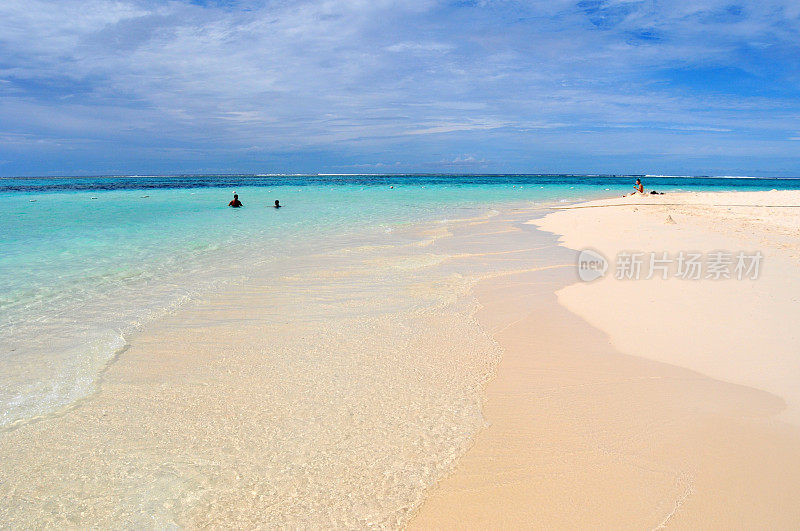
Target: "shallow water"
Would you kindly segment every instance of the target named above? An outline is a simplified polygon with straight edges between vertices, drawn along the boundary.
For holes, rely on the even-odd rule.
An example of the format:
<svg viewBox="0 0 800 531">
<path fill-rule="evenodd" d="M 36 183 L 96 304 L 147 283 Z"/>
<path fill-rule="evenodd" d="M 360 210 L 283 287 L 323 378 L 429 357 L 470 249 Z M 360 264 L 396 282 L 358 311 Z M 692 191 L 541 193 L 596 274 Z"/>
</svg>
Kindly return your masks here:
<svg viewBox="0 0 800 531">
<path fill-rule="evenodd" d="M 13 199 L 2 201 L 4 253 L 0 261 L 0 278 L 4 283 L 0 329 L 0 404 L 5 431 L 0 432 L 0 520 L 22 527 L 65 526 L 135 527 L 216 526 L 396 527 L 410 515 L 428 487 L 449 470 L 482 426 L 481 387 L 499 362 L 499 347 L 475 322 L 476 303 L 469 290 L 480 277 L 521 264 L 469 254 L 469 230 L 458 245 L 444 245 L 457 227 L 491 232 L 498 209 L 536 206 L 623 192 L 631 180 L 561 178 L 485 178 L 485 182 L 446 182 L 429 177 L 394 178 L 394 185 L 361 177 L 323 183 L 295 178 L 281 184 L 243 180 L 233 183 L 246 207 L 237 211 L 225 207 L 233 188 L 186 187 L 186 181 L 156 178 L 150 188 L 131 189 L 127 181 L 75 181 L 75 189 L 67 190 L 68 181 L 56 180 L 2 192 Z M 554 244 L 531 236 L 530 247 Z M 269 206 L 276 197 L 287 206 L 277 211 Z M 129 350 L 110 366 L 116 352 L 128 346 Z M 767 189 L 781 185 L 767 180 L 758 184 Z M 78 409 L 64 409 L 87 396 Z"/>
<path fill-rule="evenodd" d="M 244 279 L 230 282 L 224 292 L 206 294 L 132 335 L 130 349 L 104 373 L 101 389 L 77 408 L 0 434 L 0 519 L 18 527 L 107 526 L 116 527 L 277 527 L 394 528 L 404 522 L 421 501 L 424 491 L 451 468 L 483 424 L 480 390 L 499 362 L 499 348 L 474 319 L 476 304 L 469 291 L 478 277 L 452 264 L 453 254 L 437 246 L 454 225 L 482 224 L 494 218 L 497 212 L 463 207 L 456 221 L 417 223 L 360 236 L 358 245 L 277 257 Z"/>
<path fill-rule="evenodd" d="M 451 219 L 490 211 L 492 205 L 516 201 L 568 201 L 629 190 L 630 177 L 514 176 L 159 176 L 145 177 L 29 179 L 0 179 L 0 284 L 4 288 L 0 294 L 0 429 L 54 412 L 91 393 L 102 370 L 125 345 L 130 334 L 189 301 L 223 289 L 227 283 L 244 278 L 282 258 L 349 249 L 418 221 Z M 742 187 L 766 189 L 798 182 L 765 180 L 652 179 L 647 184 L 667 188 L 716 187 L 723 189 Z M 233 190 L 238 192 L 246 208 L 236 210 L 225 208 Z M 278 211 L 270 206 L 278 198 L 285 207 Z"/>
</svg>

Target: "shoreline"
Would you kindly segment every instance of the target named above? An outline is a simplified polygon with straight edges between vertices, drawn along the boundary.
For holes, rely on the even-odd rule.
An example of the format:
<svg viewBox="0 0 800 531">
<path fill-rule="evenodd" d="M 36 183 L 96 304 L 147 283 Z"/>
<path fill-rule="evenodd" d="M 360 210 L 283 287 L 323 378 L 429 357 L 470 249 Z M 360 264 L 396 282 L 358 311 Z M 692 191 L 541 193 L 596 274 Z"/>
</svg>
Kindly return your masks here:
<svg viewBox="0 0 800 531">
<path fill-rule="evenodd" d="M 800 484 L 800 430 L 775 417 L 785 405 L 775 394 L 709 377 L 695 371 L 622 351 L 604 329 L 563 304 L 563 293 L 575 286 L 574 252 L 557 243 L 557 237 L 527 224 L 543 206 L 505 204 L 490 215 L 399 228 L 415 235 L 403 245 L 349 248 L 344 252 L 306 257 L 276 283 L 265 279 L 209 301 L 195 303 L 131 338 L 131 347 L 112 365 L 100 391 L 61 416 L 17 428 L 13 436 L 0 441 L 3 520 L 75 525 L 93 524 L 272 525 L 301 522 L 333 525 L 438 528 L 502 526 L 645 527 L 768 523 L 783 527 L 800 522 L 791 497 Z M 342 315 L 341 328 L 320 330 L 319 315 Z M 358 354 L 352 360 L 319 356 L 327 350 Z M 362 322 L 356 318 L 377 306 L 387 313 Z M 488 358 L 498 344 L 504 350 L 498 367 Z M 396 418 L 376 421 L 389 408 Z M 384 501 L 395 504 L 387 520 Z M 421 385 L 409 396 L 409 385 Z"/>
<path fill-rule="evenodd" d="M 594 289 L 603 282 L 584 284 L 576 279 L 574 249 L 596 243 L 595 212 L 624 209 L 567 209 L 527 222 L 559 239 L 561 249 L 567 253 L 572 271 L 548 282 L 533 273 L 483 281 L 476 287 L 484 321 L 505 351 L 496 378 L 487 385 L 484 409 L 489 426 L 482 431 L 453 474 L 439 482 L 408 527 L 412 529 L 443 529 L 495 527 L 621 528 L 792 527 L 800 523 L 800 512 L 789 493 L 800 487 L 800 428 L 785 419 L 784 398 L 750 385 L 731 383 L 702 374 L 666 354 L 660 357 L 640 350 L 650 335 L 632 336 L 625 350 L 618 347 L 625 327 L 610 328 L 599 318 L 615 312 L 614 292 L 573 294 Z M 620 239 L 616 224 L 596 246 L 609 252 Z M 779 231 L 773 235 L 784 258 L 792 254 Z M 643 297 L 644 281 L 626 296 L 625 302 Z M 681 211 L 679 220 L 686 232 L 695 230 Z M 649 235 L 650 226 L 637 219 L 638 230 Z M 601 205 L 621 201 L 609 199 L 592 202 Z M 535 333 L 543 327 L 549 332 L 544 337 Z M 663 316 L 662 325 L 669 327 L 668 316 Z"/>
<path fill-rule="evenodd" d="M 150 525 L 290 525 L 398 527 L 420 501 L 425 487 L 449 471 L 482 424 L 479 387 L 494 370 L 496 345 L 473 320 L 472 280 L 442 266 L 451 258 L 432 247 L 454 225 L 484 222 L 494 213 L 399 228 L 375 241 L 359 240 L 360 245 L 295 259 L 272 276 L 257 277 L 233 290 L 191 303 L 129 338 L 130 348 L 104 373 L 101 388 L 72 409 L 1 434 L 0 519 L 19 526 Z"/>
</svg>

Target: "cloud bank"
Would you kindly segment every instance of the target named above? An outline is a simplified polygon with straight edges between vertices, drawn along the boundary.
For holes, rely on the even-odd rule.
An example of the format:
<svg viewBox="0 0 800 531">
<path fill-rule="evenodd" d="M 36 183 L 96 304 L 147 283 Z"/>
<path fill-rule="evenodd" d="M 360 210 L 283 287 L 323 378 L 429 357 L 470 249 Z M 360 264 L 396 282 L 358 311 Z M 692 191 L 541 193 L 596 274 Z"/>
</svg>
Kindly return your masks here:
<svg viewBox="0 0 800 531">
<path fill-rule="evenodd" d="M 257 1 L 5 0 L 0 5 L 0 175 L 115 173 L 356 171 L 369 165 L 397 171 L 576 172 L 800 175 L 796 128 L 800 111 L 800 4 L 792 1 L 766 0 L 757 2 L 620 0 L 482 1 L 387 0 Z"/>
</svg>

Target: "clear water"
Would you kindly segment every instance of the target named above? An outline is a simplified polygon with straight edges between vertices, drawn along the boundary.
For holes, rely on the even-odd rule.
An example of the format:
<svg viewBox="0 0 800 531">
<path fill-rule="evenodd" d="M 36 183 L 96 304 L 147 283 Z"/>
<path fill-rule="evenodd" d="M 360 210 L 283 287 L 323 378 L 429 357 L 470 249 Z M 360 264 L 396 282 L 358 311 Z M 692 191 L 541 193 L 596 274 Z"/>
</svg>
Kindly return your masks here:
<svg viewBox="0 0 800 531">
<path fill-rule="evenodd" d="M 486 212 L 499 203 L 569 201 L 623 193 L 631 189 L 632 177 L 548 176 L 181 176 L 32 179 L 0 179 L 0 350 L 0 429 L 55 411 L 91 393 L 102 370 L 126 344 L 126 337 L 146 323 L 165 315 L 188 300 L 222 288 L 229 281 L 244 278 L 268 264 L 290 257 L 357 247 L 362 241 L 412 223 Z M 708 190 L 800 188 L 800 180 L 679 178 L 646 178 L 647 188 Z M 226 207 L 235 189 L 246 207 L 237 210 Z M 279 210 L 270 207 L 276 198 L 285 206 Z"/>
</svg>

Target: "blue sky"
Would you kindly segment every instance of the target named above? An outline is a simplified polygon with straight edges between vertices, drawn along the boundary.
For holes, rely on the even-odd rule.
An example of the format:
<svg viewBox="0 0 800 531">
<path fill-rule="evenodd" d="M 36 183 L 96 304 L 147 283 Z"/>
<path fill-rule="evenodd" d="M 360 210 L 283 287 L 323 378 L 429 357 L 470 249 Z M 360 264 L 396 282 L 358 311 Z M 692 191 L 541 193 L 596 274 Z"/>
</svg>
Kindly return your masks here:
<svg viewBox="0 0 800 531">
<path fill-rule="evenodd" d="M 49 175 L 234 172 L 562 172 L 800 176 L 800 1 L 784 0 L 733 3 L 713 0 L 386 1 L 382 0 L 267 1 L 1 0 L 0 5 L 0 175 Z"/>
</svg>

